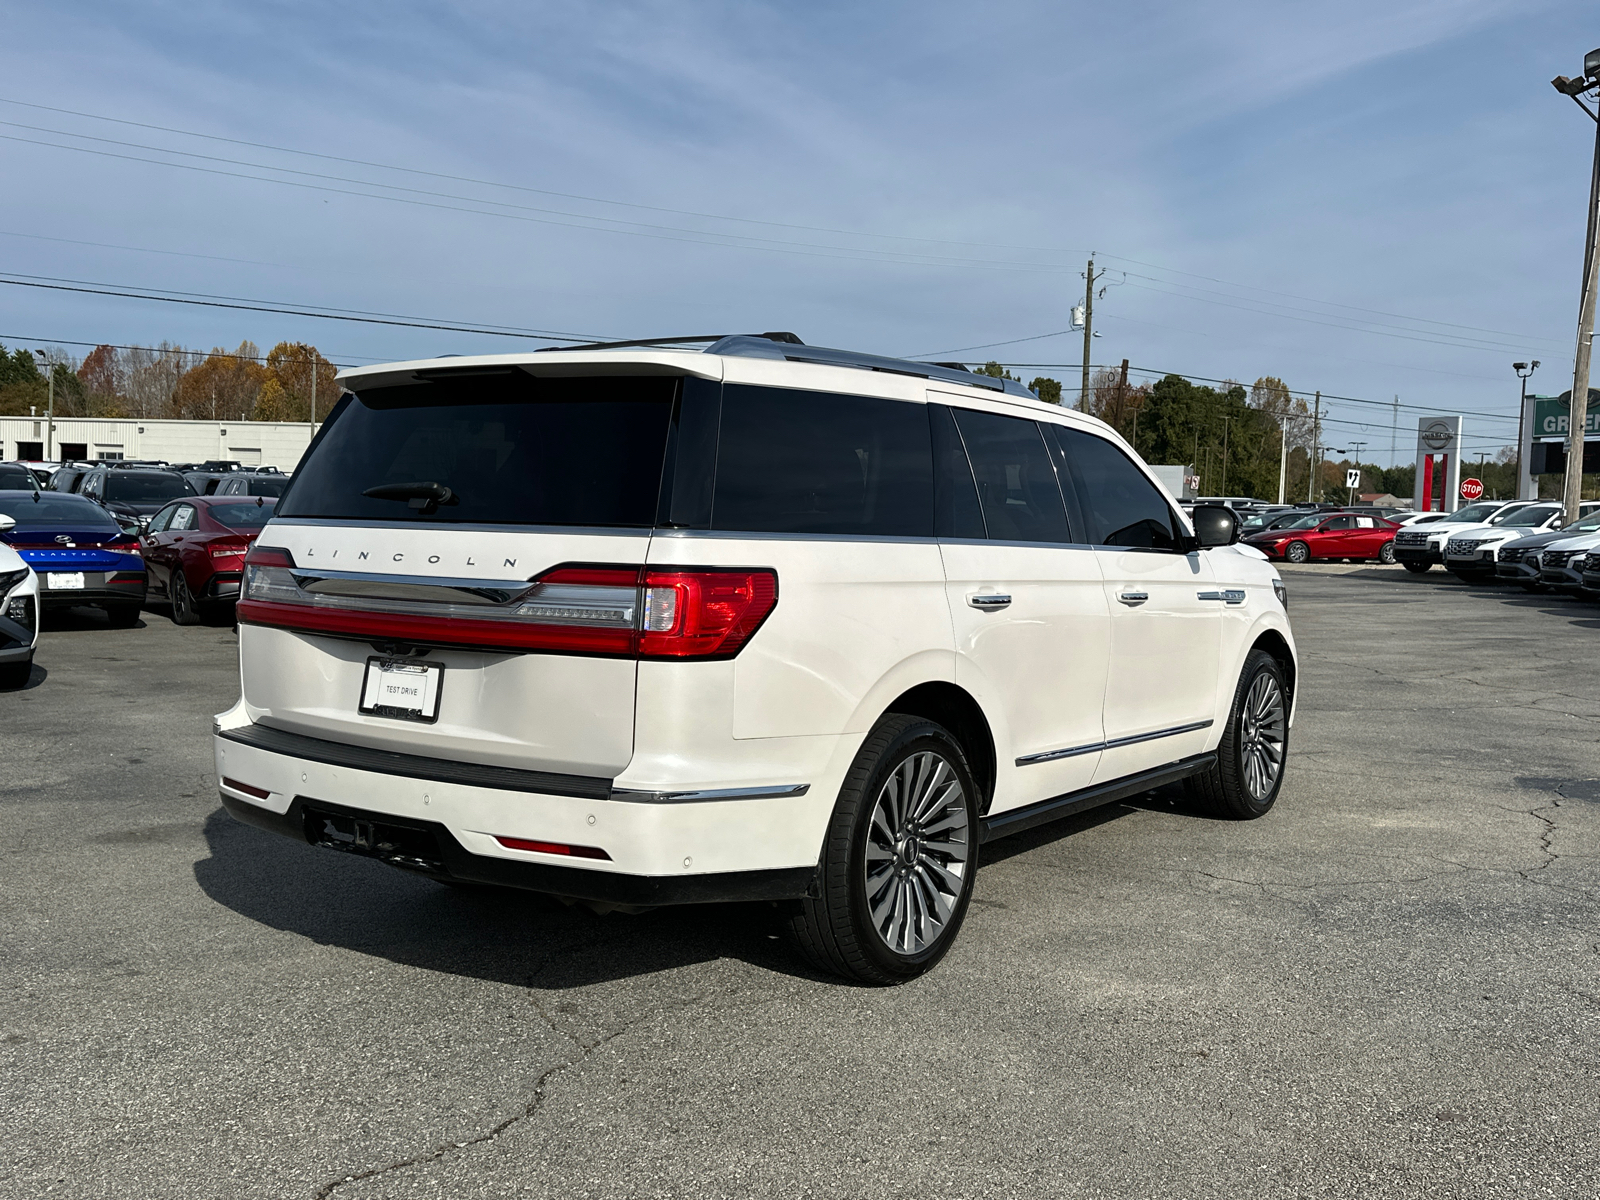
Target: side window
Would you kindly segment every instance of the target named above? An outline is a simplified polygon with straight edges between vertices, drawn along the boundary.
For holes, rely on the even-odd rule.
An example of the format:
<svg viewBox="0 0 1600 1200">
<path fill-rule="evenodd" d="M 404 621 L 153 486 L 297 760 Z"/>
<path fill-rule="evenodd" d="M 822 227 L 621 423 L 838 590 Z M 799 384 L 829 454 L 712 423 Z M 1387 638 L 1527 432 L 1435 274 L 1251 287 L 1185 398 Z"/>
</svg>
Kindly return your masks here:
<svg viewBox="0 0 1600 1200">
<path fill-rule="evenodd" d="M 1072 540 L 1056 472 L 1038 426 L 1031 420 L 962 409 L 954 414 L 970 460 L 989 540 L 1066 543 Z"/>
<path fill-rule="evenodd" d="M 712 529 L 737 531 L 888 536 L 933 536 L 933 467 L 928 416 L 923 405 L 894 400 L 741 385 L 724 385 L 711 518 Z"/>
<path fill-rule="evenodd" d="M 175 508 L 168 529 L 175 532 L 188 530 L 194 528 L 196 511 L 192 505 L 180 505 Z"/>
<path fill-rule="evenodd" d="M 153 517 L 146 532 L 153 534 L 162 532 L 166 530 L 176 510 L 176 506 L 169 506 L 164 508 Z"/>
<path fill-rule="evenodd" d="M 1355 527 L 1355 518 L 1348 516 L 1343 516 L 1330 519 L 1321 526 L 1321 530 L 1338 531 L 1348 530 Z"/>
<path fill-rule="evenodd" d="M 1098 435 L 1062 426 L 1055 430 L 1069 463 L 1073 483 L 1089 529 L 1089 541 L 1098 545 L 1167 550 L 1181 550 L 1181 529 L 1164 495 L 1119 448 Z"/>
<path fill-rule="evenodd" d="M 935 528 L 938 536 L 955 539 L 984 540 L 987 535 L 972 469 L 951 409 L 942 404 L 928 404 L 935 468 Z"/>
</svg>

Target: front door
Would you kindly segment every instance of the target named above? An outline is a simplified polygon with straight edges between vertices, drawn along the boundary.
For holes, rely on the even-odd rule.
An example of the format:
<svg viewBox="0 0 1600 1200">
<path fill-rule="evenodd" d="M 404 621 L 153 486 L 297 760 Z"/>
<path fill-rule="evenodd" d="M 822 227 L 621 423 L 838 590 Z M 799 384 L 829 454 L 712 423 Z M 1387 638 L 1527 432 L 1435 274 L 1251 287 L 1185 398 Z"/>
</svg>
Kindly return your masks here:
<svg viewBox="0 0 1600 1200">
<path fill-rule="evenodd" d="M 1091 432 L 1055 427 L 1100 571 L 1110 614 L 1110 658 L 1104 705 L 1105 748 L 1095 782 L 1118 778 L 1200 753 L 1214 737 L 1223 608 L 1244 601 L 1242 594 L 1217 584 L 1205 552 L 1187 549 L 1185 530 L 1162 492 L 1116 444 Z"/>
<path fill-rule="evenodd" d="M 1028 419 L 935 405 L 932 410 L 940 489 L 939 516 L 948 605 L 955 635 L 957 682 L 996 715 L 997 788 L 990 811 L 1000 812 L 1083 788 L 1092 783 L 1104 740 L 1101 715 L 1108 659 L 1108 616 L 1097 557 L 1070 529 L 1054 465 L 1038 424 Z"/>
</svg>

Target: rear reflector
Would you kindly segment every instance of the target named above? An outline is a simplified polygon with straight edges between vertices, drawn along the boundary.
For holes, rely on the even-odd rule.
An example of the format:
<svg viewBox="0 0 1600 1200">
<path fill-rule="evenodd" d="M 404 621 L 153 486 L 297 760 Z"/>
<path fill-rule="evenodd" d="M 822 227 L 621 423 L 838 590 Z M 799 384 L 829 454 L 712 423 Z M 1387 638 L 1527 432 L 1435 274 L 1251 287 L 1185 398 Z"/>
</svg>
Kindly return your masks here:
<svg viewBox="0 0 1600 1200">
<path fill-rule="evenodd" d="M 268 790 L 253 786 L 224 776 L 221 781 L 224 786 L 229 788 L 260 799 L 267 799 L 271 795 Z"/>
<path fill-rule="evenodd" d="M 612 856 L 599 847 L 580 846 L 496 835 L 496 840 L 507 848 L 523 851 L 610 861 Z"/>
<path fill-rule="evenodd" d="M 429 581 L 297 568 L 288 550 L 254 544 L 249 551 L 237 617 L 240 622 L 373 641 L 596 656 L 678 660 L 734 657 L 777 605 L 777 575 L 769 569 L 688 569 L 609 565 L 562 565 L 526 582 L 486 581 L 481 585 L 452 580 Z"/>
</svg>

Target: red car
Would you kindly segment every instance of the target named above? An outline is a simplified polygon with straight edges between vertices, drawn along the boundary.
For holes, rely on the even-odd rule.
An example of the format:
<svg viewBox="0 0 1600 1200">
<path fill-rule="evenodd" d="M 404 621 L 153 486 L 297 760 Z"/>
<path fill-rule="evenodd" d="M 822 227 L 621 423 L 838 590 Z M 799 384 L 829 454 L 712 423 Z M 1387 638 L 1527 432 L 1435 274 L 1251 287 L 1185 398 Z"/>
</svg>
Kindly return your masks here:
<svg viewBox="0 0 1600 1200">
<path fill-rule="evenodd" d="M 1243 542 L 1265 552 L 1269 557 L 1293 563 L 1302 563 L 1316 559 L 1331 560 L 1376 560 L 1386 564 L 1395 562 L 1393 540 L 1399 525 L 1374 516 L 1348 513 L 1314 513 L 1291 525 L 1245 538 Z"/>
<path fill-rule="evenodd" d="M 140 540 L 148 574 L 147 606 L 152 602 L 169 604 L 175 624 L 193 625 L 230 607 L 238 597 L 245 553 L 273 513 L 277 499 L 264 497 L 190 497 L 174 500 L 154 514 Z"/>
</svg>

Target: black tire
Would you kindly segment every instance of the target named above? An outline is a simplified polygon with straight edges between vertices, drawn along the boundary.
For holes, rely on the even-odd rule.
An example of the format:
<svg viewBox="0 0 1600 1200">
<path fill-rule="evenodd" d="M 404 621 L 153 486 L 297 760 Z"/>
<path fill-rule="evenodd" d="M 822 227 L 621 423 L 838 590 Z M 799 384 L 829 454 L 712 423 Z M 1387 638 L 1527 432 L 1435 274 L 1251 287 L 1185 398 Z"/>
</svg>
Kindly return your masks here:
<svg viewBox="0 0 1600 1200">
<path fill-rule="evenodd" d="M 1256 649 L 1249 654 L 1238 684 L 1214 767 L 1185 781 L 1189 795 L 1207 805 L 1217 816 L 1243 820 L 1264 816 L 1276 801 L 1286 773 L 1288 740 L 1288 718 L 1291 696 L 1281 667 L 1275 658 Z M 1247 721 L 1246 706 L 1255 707 L 1260 680 L 1260 690 L 1269 694 L 1275 691 L 1278 708 L 1275 718 L 1269 721 Z M 1276 775 L 1263 787 L 1251 767 L 1252 758 L 1259 764 L 1261 754 L 1272 757 L 1270 742 L 1276 739 Z"/>
<path fill-rule="evenodd" d="M 173 572 L 169 590 L 172 619 L 175 624 L 182 626 L 192 626 L 200 623 L 201 617 L 199 608 L 191 592 L 184 573 L 181 566 Z"/>
<path fill-rule="evenodd" d="M 820 862 L 820 897 L 798 901 L 789 914 L 788 933 L 798 951 L 818 969 L 878 987 L 897 984 L 925 973 L 943 957 L 959 931 L 969 903 L 978 862 L 977 790 L 961 746 L 944 727 L 922 718 L 893 714 L 882 719 L 867 737 L 846 778 L 827 830 Z M 881 803 L 890 805 L 901 786 L 932 804 L 920 822 L 912 813 L 907 838 L 885 837 L 888 828 L 873 821 Z M 879 898 L 879 912 L 889 912 L 884 932 L 874 923 L 873 894 Z M 914 920 L 899 921 L 900 912 L 919 914 Z M 942 923 L 936 919 L 941 902 L 947 906 Z"/>
<path fill-rule="evenodd" d="M 1308 545 L 1302 541 L 1292 541 L 1285 549 L 1284 556 L 1286 561 L 1293 564 L 1303 564 L 1309 561 L 1310 554 Z"/>
<path fill-rule="evenodd" d="M 25 661 L 0 664 L 0 689 L 12 690 L 21 688 L 25 686 L 31 674 L 32 660 L 31 656 Z"/>
<path fill-rule="evenodd" d="M 1381 564 L 1388 565 L 1392 565 L 1396 562 L 1394 546 L 1392 542 L 1387 542 L 1380 549 L 1378 560 Z"/>
<path fill-rule="evenodd" d="M 1402 564 L 1407 571 L 1413 574 L 1420 574 L 1428 572 L 1431 568 L 1432 563 L 1407 561 Z"/>
<path fill-rule="evenodd" d="M 134 627 L 140 620 L 140 605 L 136 604 L 105 605 L 109 625 L 113 628 L 125 629 Z"/>
</svg>

